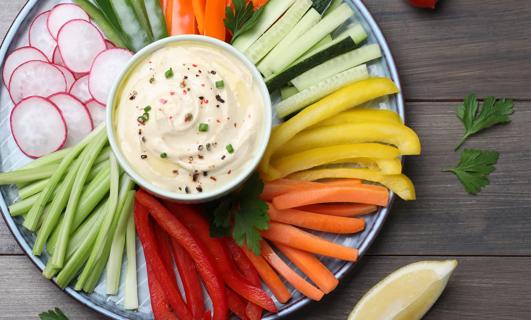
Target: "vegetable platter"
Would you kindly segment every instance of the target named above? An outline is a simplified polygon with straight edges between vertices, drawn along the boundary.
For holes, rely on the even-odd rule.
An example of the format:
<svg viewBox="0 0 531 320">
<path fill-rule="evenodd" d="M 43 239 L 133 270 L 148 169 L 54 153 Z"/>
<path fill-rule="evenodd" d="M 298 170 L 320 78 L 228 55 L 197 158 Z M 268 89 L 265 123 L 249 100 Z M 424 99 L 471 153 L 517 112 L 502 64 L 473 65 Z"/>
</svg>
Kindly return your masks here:
<svg viewBox="0 0 531 320">
<path fill-rule="evenodd" d="M 326 37 L 315 48 L 325 48 L 298 60 L 293 64 L 294 59 L 287 58 L 284 51 L 277 54 L 286 65 L 280 66 L 274 64 L 274 55 L 266 55 L 272 48 L 263 49 L 274 42 L 275 31 L 270 33 L 271 38 L 258 43 L 263 46 L 255 46 L 250 39 L 245 33 L 232 44 L 243 51 L 265 76 L 266 83 L 272 93 L 271 98 L 274 107 L 281 117 L 287 117 L 345 85 L 348 81 L 336 88 L 333 86 L 347 79 L 354 79 L 364 72 L 373 77 L 388 77 L 400 89 L 400 83 L 396 67 L 386 42 L 380 30 L 361 0 L 345 0 L 344 2 L 353 12 L 352 16 L 345 16 L 345 21 L 339 26 L 333 26 Z M 107 295 L 108 291 L 106 277 L 102 277 L 90 294 L 74 290 L 73 284 L 64 289 L 67 293 L 80 302 L 108 317 L 115 319 L 152 319 L 153 315 L 151 306 L 146 265 L 141 243 L 136 239 L 137 258 L 138 310 L 130 311 L 123 309 L 125 291 L 124 286 L 127 266 L 124 258 L 119 289 L 116 295 Z M 52 141 L 44 141 L 44 147 L 26 149 L 24 141 L 15 141 L 11 130 L 25 131 L 22 125 L 20 130 L 13 127 L 13 101 L 20 103 L 27 97 L 22 87 L 16 95 L 16 87 L 8 90 L 5 83 L 0 89 L 0 172 L 8 172 L 19 168 L 31 162 L 31 157 L 35 158 L 39 156 L 39 152 L 48 153 L 55 151 L 49 144 L 58 144 L 62 146 L 71 139 L 78 143 L 81 138 L 74 136 L 49 137 Z M 18 48 L 28 46 L 28 34 L 35 19 L 44 12 L 53 8 L 59 4 L 70 2 L 55 0 L 29 0 L 16 18 L 0 48 L 0 61 L 5 62 L 8 55 Z M 24 220 L 20 217 L 12 217 L 7 208 L 18 200 L 20 190 L 14 185 L 1 186 L 0 206 L 6 223 L 25 252 L 39 269 L 46 272 L 45 267 L 50 257 L 45 250 L 39 257 L 33 254 L 37 236 L 22 226 Z M 324 238 L 347 247 L 358 249 L 359 258 L 364 255 L 380 230 L 390 210 L 395 195 L 391 191 L 385 205 L 379 208 L 376 213 L 364 216 L 364 228 L 362 232 L 354 234 L 339 235 L 327 233 L 316 233 Z M 363 53 L 360 62 L 343 70 L 348 69 L 331 82 L 327 88 L 314 88 L 312 81 L 312 74 L 304 72 L 321 65 L 342 53 L 347 53 L 353 50 L 359 43 L 350 44 L 358 34 L 373 51 Z M 290 286 L 291 299 L 284 304 L 277 303 L 278 313 L 264 313 L 264 319 L 276 319 L 285 317 L 312 301 Z M 375 109 L 384 109 L 394 111 L 404 121 L 404 105 L 401 93 L 397 93 L 373 101 L 364 107 Z M 318 258 L 339 280 L 356 265 L 351 261 L 343 261 L 325 257 Z M 309 8 L 311 1 L 307 0 L 308 6 L 304 7 L 304 1 L 299 1 L 285 15 L 285 27 L 296 23 Z M 82 64 L 76 64 L 76 55 L 70 55 L 68 63 L 72 67 L 65 71 L 74 75 L 75 71 L 86 73 L 88 68 Z M 61 43 L 61 18 L 55 23 L 48 23 L 49 32 Z M 270 199 L 276 206 L 288 208 L 299 207 L 292 202 L 300 199 L 279 201 L 278 197 Z M 282 252 L 289 256 L 289 248 L 281 246 L 272 229 L 263 237 L 275 242 Z M 105 102 L 106 95 L 96 89 L 89 94 L 101 103 Z M 73 20 L 79 21 L 84 19 L 83 13 L 66 11 L 66 15 L 74 15 Z M 137 41 L 130 41 L 129 49 L 135 51 L 145 45 Z M 47 52 L 43 53 L 46 59 L 55 61 L 53 47 Z M 283 177 L 301 170 L 290 168 L 289 163 L 285 164 L 287 172 Z M 90 129 L 96 127 L 96 120 L 102 117 L 92 115 Z M 275 176 L 274 171 L 262 170 L 265 175 Z M 50 101 L 58 101 L 63 97 L 50 96 Z M 378 55 L 382 58 L 373 57 L 375 48 L 379 48 Z M 358 68 L 351 68 L 365 63 L 368 69 Z M 234 152 L 232 145 L 228 145 L 226 150 L 230 153 Z M 108 42 L 92 44 L 111 47 Z M 332 65 L 341 68 L 345 66 L 341 62 Z M 274 124 L 282 123 L 276 118 L 276 112 L 273 120 Z M 109 79 L 98 79 L 95 86 Z M 43 100 L 42 105 L 50 106 L 48 100 Z M 295 86 L 285 87 L 290 80 Z M 327 3 L 331 1 L 315 1 L 312 3 Z M 332 1 L 336 7 L 342 1 Z M 35 57 L 30 57 L 26 60 L 40 60 Z M 75 28 L 70 28 L 72 33 L 75 34 Z M 312 51 L 304 49 L 304 53 Z M 270 249 L 262 247 L 262 251 Z M 83 102 L 89 105 L 89 100 Z M 152 34 L 157 38 L 163 37 Z"/>
</svg>

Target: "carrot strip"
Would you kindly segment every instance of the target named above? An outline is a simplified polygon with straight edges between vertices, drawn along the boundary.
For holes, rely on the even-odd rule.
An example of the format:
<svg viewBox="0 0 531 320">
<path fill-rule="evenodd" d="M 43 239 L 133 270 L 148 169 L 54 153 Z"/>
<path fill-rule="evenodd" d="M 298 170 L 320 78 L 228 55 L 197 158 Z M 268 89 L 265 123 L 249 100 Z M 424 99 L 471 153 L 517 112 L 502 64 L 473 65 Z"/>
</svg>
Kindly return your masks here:
<svg viewBox="0 0 531 320">
<path fill-rule="evenodd" d="M 273 199 L 273 203 L 277 209 L 285 209 L 320 203 L 358 203 L 378 205 L 386 207 L 388 203 L 389 193 L 385 187 L 376 186 L 361 184 L 357 186 L 342 187 L 314 188 L 294 191 L 278 196 Z"/>
<path fill-rule="evenodd" d="M 164 0 L 165 4 L 163 8 L 164 15 L 165 17 L 168 34 L 171 34 L 172 27 L 173 23 L 174 9 L 174 1 L 177 3 L 179 0 Z"/>
<path fill-rule="evenodd" d="M 245 254 L 249 259 L 256 269 L 264 283 L 265 283 L 279 302 L 284 304 L 291 299 L 291 294 L 276 273 L 271 267 L 265 260 L 262 256 L 258 256 L 244 246 L 243 250 Z"/>
<path fill-rule="evenodd" d="M 343 203 L 334 203 L 330 204 L 317 204 L 301 207 L 298 209 L 305 211 L 328 215 L 346 217 L 352 217 L 364 215 L 376 212 L 378 207 L 374 205 L 359 204 Z"/>
<path fill-rule="evenodd" d="M 205 19 L 204 30 L 204 35 L 212 37 L 224 41 L 226 33 L 224 23 L 226 3 L 225 0 L 207 0 L 206 3 Z"/>
<path fill-rule="evenodd" d="M 265 241 L 262 241 L 261 248 L 262 255 L 266 261 L 290 283 L 293 287 L 299 291 L 304 295 L 309 298 L 315 301 L 320 301 L 325 294 L 320 290 L 305 280 L 286 264 L 273 250 Z"/>
<path fill-rule="evenodd" d="M 160 0 L 160 5 L 163 12 L 166 12 L 168 0 Z"/>
<path fill-rule="evenodd" d="M 299 210 L 293 209 L 278 210 L 273 205 L 269 204 L 269 215 L 272 221 L 293 225 L 307 229 L 325 232 L 341 234 L 352 234 L 362 231 L 365 227 L 365 223 L 364 219 L 331 216 L 315 213 L 307 212 Z"/>
<path fill-rule="evenodd" d="M 173 1 L 173 5 L 167 12 L 166 18 L 169 28 L 168 32 L 172 35 L 191 34 L 196 34 L 196 20 L 192 2 L 189 0 L 168 0 Z M 170 18 L 168 18 L 168 11 L 169 11 Z"/>
<path fill-rule="evenodd" d="M 294 248 L 321 255 L 348 261 L 356 261 L 358 257 L 358 250 L 356 249 L 341 245 L 335 243 L 305 231 L 293 226 L 274 222 L 271 222 L 268 230 L 262 232 L 262 236 L 267 239 L 276 242 L 293 247 Z"/>
<path fill-rule="evenodd" d="M 342 179 L 325 182 L 316 182 L 304 181 L 285 179 L 280 179 L 267 183 L 264 187 L 261 197 L 263 200 L 270 201 L 275 197 L 288 192 L 300 190 L 307 188 L 319 188 L 317 187 L 325 188 L 328 186 L 339 186 L 348 187 L 357 185 L 361 184 L 361 180 L 357 179 Z"/>
<path fill-rule="evenodd" d="M 255 9 L 257 9 L 267 4 L 269 0 L 254 0 L 253 3 Z"/>
<path fill-rule="evenodd" d="M 192 0 L 192 4 L 193 10 L 197 24 L 197 27 L 200 34 L 204 34 L 205 20 L 205 18 L 206 0 Z"/>
<path fill-rule="evenodd" d="M 276 247 L 291 261 L 311 280 L 326 294 L 330 293 L 338 286 L 339 282 L 335 277 L 331 271 L 312 254 L 277 243 L 275 243 Z"/>
</svg>

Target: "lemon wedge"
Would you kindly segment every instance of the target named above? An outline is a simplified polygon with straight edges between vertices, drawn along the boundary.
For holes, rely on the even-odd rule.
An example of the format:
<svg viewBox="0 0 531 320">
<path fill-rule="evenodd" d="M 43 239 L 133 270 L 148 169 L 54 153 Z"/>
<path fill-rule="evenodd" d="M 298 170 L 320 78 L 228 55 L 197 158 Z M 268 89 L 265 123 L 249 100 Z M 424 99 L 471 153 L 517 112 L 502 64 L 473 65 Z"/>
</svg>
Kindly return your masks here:
<svg viewBox="0 0 531 320">
<path fill-rule="evenodd" d="M 437 300 L 446 286 L 449 278 L 457 265 L 457 261 L 453 260 L 445 261 L 422 261 L 408 265 L 394 272 L 381 281 L 368 292 L 358 303 L 349 316 L 347 320 L 414 320 L 421 319 Z"/>
</svg>

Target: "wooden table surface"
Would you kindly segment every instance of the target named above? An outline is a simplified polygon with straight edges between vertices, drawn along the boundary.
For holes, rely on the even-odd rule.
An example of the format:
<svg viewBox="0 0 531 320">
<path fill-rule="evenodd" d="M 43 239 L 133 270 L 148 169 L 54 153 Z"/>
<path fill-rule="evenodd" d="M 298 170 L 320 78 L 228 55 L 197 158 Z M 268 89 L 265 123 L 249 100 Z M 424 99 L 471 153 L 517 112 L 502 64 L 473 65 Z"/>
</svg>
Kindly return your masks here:
<svg viewBox="0 0 531 320">
<path fill-rule="evenodd" d="M 459 265 L 444 294 L 425 318 L 452 320 L 481 319 L 486 320 L 529 319 L 531 312 L 531 24 L 531 2 L 519 0 L 442 0 L 439 9 L 434 12 L 415 10 L 401 0 L 365 0 L 368 6 L 385 33 L 397 62 L 405 93 L 408 124 L 418 132 L 423 143 L 423 156 L 407 159 L 406 172 L 417 185 L 418 201 L 409 203 L 398 201 L 376 242 L 355 271 L 342 281 L 340 287 L 320 303 L 309 306 L 290 319 L 345 319 L 352 307 L 369 288 L 389 273 L 405 264 L 421 260 L 458 259 Z M 516 111 L 512 124 L 495 128 L 469 141 L 466 146 L 498 150 L 502 154 L 497 170 L 492 176 L 490 185 L 478 196 L 467 195 L 455 177 L 439 170 L 457 162 L 459 156 L 451 150 L 464 130 L 455 116 L 456 107 L 468 92 L 475 92 L 481 97 L 492 95 L 514 99 Z M 35 319 L 39 312 L 58 306 L 74 319 L 103 319 L 96 314 L 74 301 L 45 279 L 23 254 L 4 224 L 0 220 L 0 319 Z M 4 34 L 25 0 L 2 0 L 0 6 L 0 31 Z"/>
</svg>

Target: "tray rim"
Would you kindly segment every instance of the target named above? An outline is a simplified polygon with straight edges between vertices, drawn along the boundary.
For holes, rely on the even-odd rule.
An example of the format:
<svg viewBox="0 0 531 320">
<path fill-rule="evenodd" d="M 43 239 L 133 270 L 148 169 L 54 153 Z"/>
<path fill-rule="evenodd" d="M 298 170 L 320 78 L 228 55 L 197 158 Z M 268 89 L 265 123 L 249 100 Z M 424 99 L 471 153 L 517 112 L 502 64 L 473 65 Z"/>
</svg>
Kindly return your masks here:
<svg viewBox="0 0 531 320">
<path fill-rule="evenodd" d="M 400 79 L 395 61 L 386 39 L 375 19 L 361 0 L 344 0 L 351 2 L 356 8 L 366 21 L 374 35 L 383 52 L 383 57 L 387 63 L 391 78 L 399 88 L 399 92 L 396 96 L 397 111 L 406 124 L 404 100 Z M 18 228 L 13 218 L 9 215 L 9 211 L 4 196 L 0 193 L 0 206 L 1 216 L 20 247 L 24 253 L 41 272 L 45 267 L 42 261 L 32 254 L 32 249 L 25 240 Z M 2 66 L 10 46 L 16 34 L 22 23 L 31 10 L 38 4 L 39 0 L 27 0 L 11 24 L 7 32 L 0 45 L 0 66 Z M 389 207 L 381 209 L 371 229 L 359 249 L 359 257 L 358 262 L 362 259 L 380 232 L 393 206 L 396 196 L 391 191 Z M 58 286 L 55 280 L 51 280 L 57 287 L 82 304 L 95 311 L 111 319 L 120 320 L 126 320 L 127 318 L 117 314 L 110 310 L 91 301 L 86 294 L 80 293 L 69 287 L 62 289 Z M 307 298 L 305 298 L 275 314 L 262 318 L 266 320 L 281 319 L 301 309 L 313 301 Z M 334 275 L 340 280 L 345 277 L 348 273 L 353 271 L 358 264 L 353 262 L 345 262 Z"/>
</svg>

